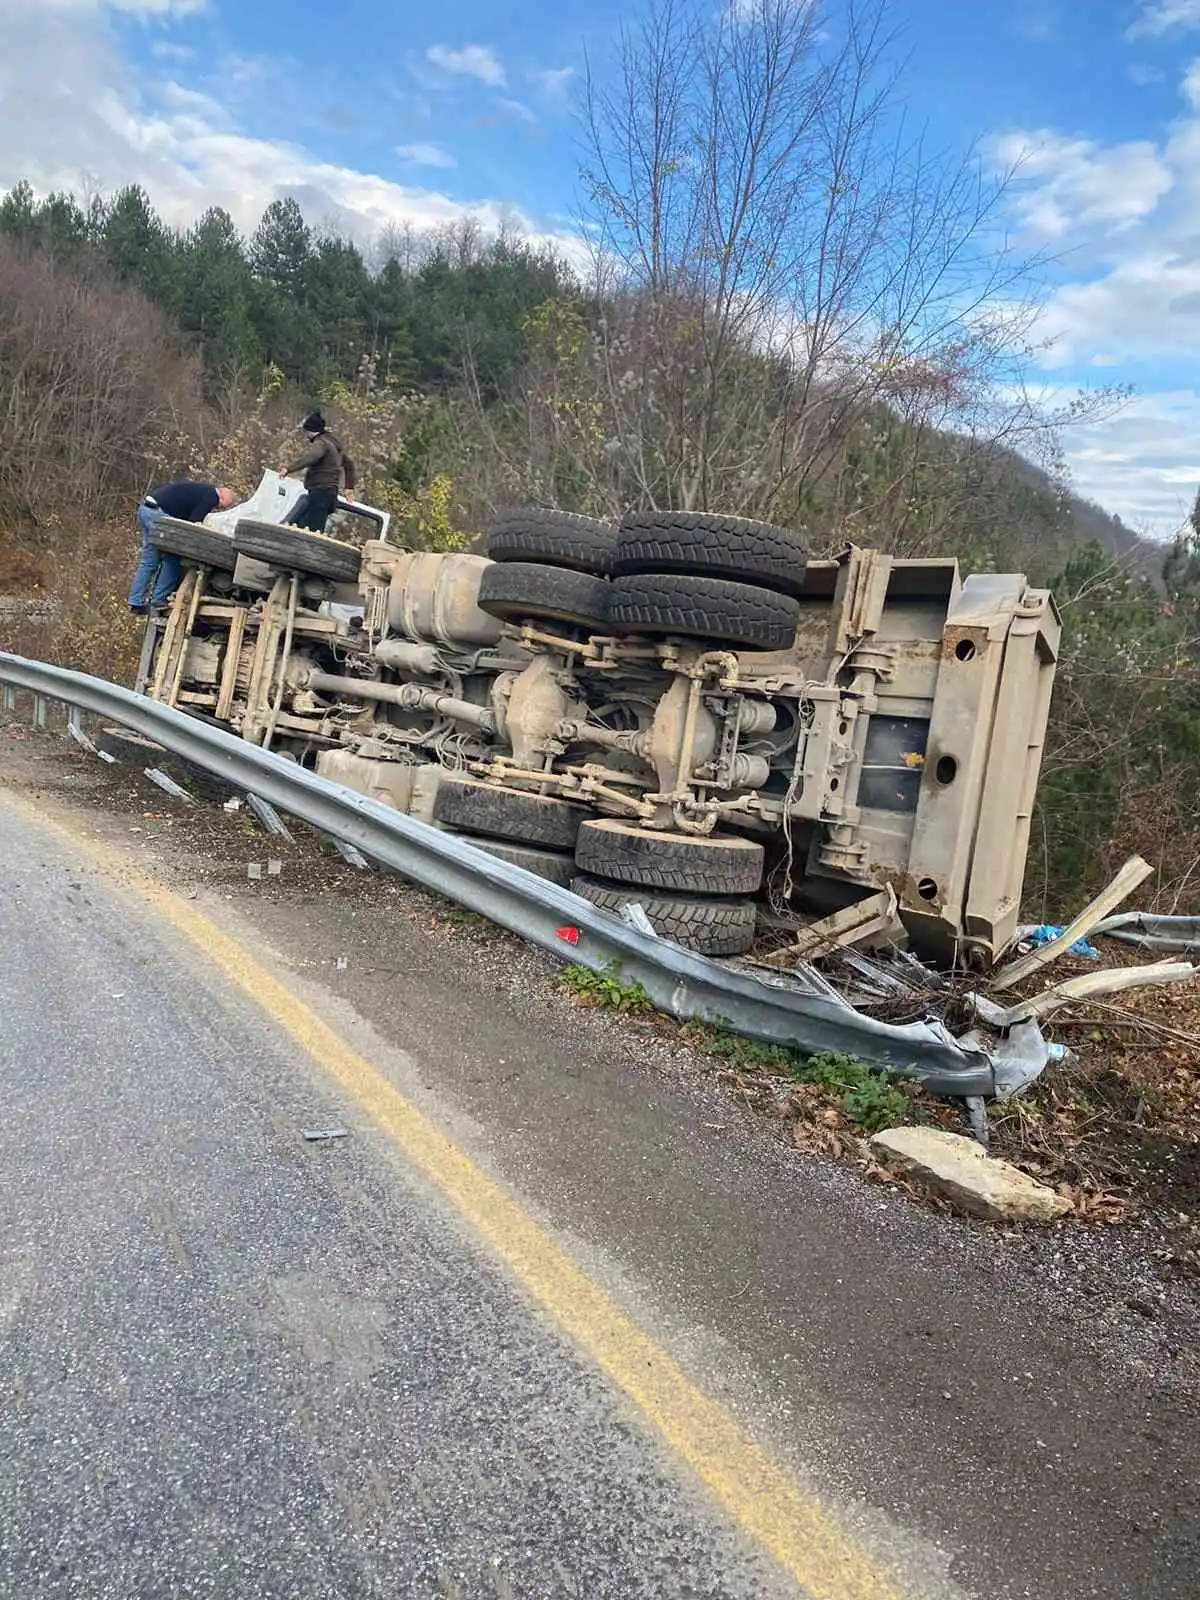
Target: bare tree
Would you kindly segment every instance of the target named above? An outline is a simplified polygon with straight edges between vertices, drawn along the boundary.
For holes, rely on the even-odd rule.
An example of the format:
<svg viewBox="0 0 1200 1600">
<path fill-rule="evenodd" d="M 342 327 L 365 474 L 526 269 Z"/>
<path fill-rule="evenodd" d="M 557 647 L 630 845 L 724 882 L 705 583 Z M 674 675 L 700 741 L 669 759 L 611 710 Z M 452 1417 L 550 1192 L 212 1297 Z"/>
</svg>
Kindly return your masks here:
<svg viewBox="0 0 1200 1600">
<path fill-rule="evenodd" d="M 163 317 L 139 293 L 81 279 L 44 257 L 28 254 L 0 239 L 0 517 L 16 527 L 104 515 L 127 497 L 142 493 L 166 465 L 181 466 L 195 436 L 202 405 L 199 365 L 180 354 Z"/>
<path fill-rule="evenodd" d="M 946 158 L 909 127 L 896 93 L 895 38 L 887 28 L 888 0 L 846 0 L 823 11 L 815 0 L 730 0 L 721 10 L 699 0 L 659 0 L 647 15 L 622 33 L 614 85 L 589 77 L 585 106 L 589 153 L 585 182 L 598 285 L 607 303 L 594 358 L 604 402 L 608 473 L 646 504 L 722 508 L 794 521 L 842 461 L 845 440 L 878 406 L 903 419 L 910 456 L 899 477 L 914 470 L 914 449 L 932 428 L 1019 446 L 1055 425 L 1020 387 L 1036 305 L 1036 260 L 1012 250 L 1002 230 L 1002 209 L 1011 174 L 988 176 L 977 157 Z"/>
</svg>

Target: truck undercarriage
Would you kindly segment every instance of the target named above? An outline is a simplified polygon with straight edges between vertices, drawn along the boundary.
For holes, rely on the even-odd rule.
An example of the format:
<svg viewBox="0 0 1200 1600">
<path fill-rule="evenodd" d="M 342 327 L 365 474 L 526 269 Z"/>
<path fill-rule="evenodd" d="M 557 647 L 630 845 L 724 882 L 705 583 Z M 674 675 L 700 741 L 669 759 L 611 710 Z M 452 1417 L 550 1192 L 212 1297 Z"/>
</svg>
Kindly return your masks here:
<svg viewBox="0 0 1200 1600">
<path fill-rule="evenodd" d="M 386 516 L 347 506 L 340 534 L 356 523 L 374 535 L 358 545 L 230 512 L 231 528 L 161 523 L 157 540 L 183 557 L 186 573 L 168 616 L 148 628 L 139 688 L 435 825 L 461 830 L 482 845 L 613 910 L 636 900 L 659 931 L 709 955 L 745 953 L 765 926 L 801 926 L 886 893 L 914 950 L 929 962 L 986 967 L 1013 940 L 1060 633 L 1052 598 L 1015 573 L 961 577 L 953 559 L 904 559 L 849 546 L 836 559 L 810 560 L 801 535 L 738 519 L 682 513 L 633 513 L 618 526 L 554 511 L 509 512 L 493 523 L 487 555 L 411 551 L 388 542 Z"/>
</svg>

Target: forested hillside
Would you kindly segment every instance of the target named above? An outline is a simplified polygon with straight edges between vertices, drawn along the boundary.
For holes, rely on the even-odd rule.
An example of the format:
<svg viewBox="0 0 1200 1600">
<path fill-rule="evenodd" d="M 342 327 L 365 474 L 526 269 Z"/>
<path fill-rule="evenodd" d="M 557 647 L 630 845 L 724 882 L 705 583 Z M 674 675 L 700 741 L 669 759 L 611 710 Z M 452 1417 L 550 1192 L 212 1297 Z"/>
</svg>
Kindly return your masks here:
<svg viewBox="0 0 1200 1600">
<path fill-rule="evenodd" d="M 805 7 L 771 7 L 735 27 L 722 11 L 664 7 L 634 24 L 611 86 L 590 92 L 581 179 L 593 264 L 574 268 L 516 234 L 489 237 L 469 222 L 431 235 L 395 230 L 362 245 L 319 229 L 286 197 L 271 204 L 248 238 L 215 209 L 182 231 L 167 227 L 137 187 L 89 201 L 17 185 L 0 200 L 0 591 L 54 593 L 59 632 L 38 649 L 119 674 L 133 638 L 121 607 L 132 547 L 132 503 L 149 485 L 190 470 L 246 490 L 291 447 L 303 412 L 319 402 L 360 465 L 362 498 L 389 507 L 407 541 L 442 549 L 472 544 L 496 506 L 536 502 L 613 517 L 631 505 L 720 510 L 805 529 L 819 552 L 853 541 L 906 554 L 955 554 L 966 568 L 1019 570 L 1054 588 L 1068 625 L 1030 878 L 1032 911 L 1061 910 L 1136 846 L 1160 866 L 1159 902 L 1190 905 L 1200 850 L 1200 712 L 1196 668 L 1198 566 L 1192 538 L 1161 552 L 1071 493 L 1057 465 L 1062 426 L 1105 414 L 1121 397 L 1094 393 L 1048 413 L 1025 381 L 1037 304 L 1036 264 L 1014 257 L 1003 226 L 1004 179 L 985 179 L 974 160 L 932 159 L 881 95 L 863 94 L 884 68 L 876 35 L 853 36 L 829 56 Z"/>
<path fill-rule="evenodd" d="M 471 223 L 432 234 L 386 233 L 368 250 L 308 227 L 294 200 L 275 201 L 247 240 L 224 211 L 211 210 L 184 233 L 168 229 L 138 187 L 85 206 L 72 195 L 36 196 L 20 183 L 0 200 L 0 239 L 6 280 L 24 279 L 9 303 L 14 313 L 22 293 L 90 295 L 98 304 L 117 285 L 129 291 L 127 314 L 143 296 L 159 314 L 156 330 L 183 359 L 167 385 L 183 385 L 172 406 L 176 436 L 151 429 L 129 444 L 128 470 L 97 472 L 97 505 L 134 493 L 173 457 L 253 473 L 254 459 L 230 459 L 228 435 L 253 424 L 247 444 L 263 444 L 312 401 L 332 406 L 372 467 L 372 492 L 402 513 L 436 484 L 446 528 L 472 529 L 500 499 L 527 498 L 610 512 L 645 498 L 677 500 L 669 480 L 656 484 L 612 461 L 630 419 L 605 402 L 613 352 L 602 336 L 617 317 L 646 339 L 628 297 L 598 294 L 553 255 L 515 236 L 486 238 Z M 868 526 L 875 541 L 914 551 L 948 541 L 977 564 L 1021 557 L 1046 577 L 1076 544 L 1092 539 L 1117 554 L 1137 549 L 1137 536 L 998 439 L 955 436 L 888 404 L 889 395 L 865 393 L 851 416 L 824 418 L 828 446 L 789 506 L 739 506 L 805 525 L 819 542 L 836 542 L 849 527 Z M 777 363 L 749 349 L 739 378 L 759 389 L 760 430 L 772 433 L 771 402 L 781 387 Z M 680 353 L 654 348 L 617 377 L 678 380 Z M 18 474 L 0 482 L 10 519 L 38 512 L 37 495 L 22 497 Z M 40 493 L 62 481 L 37 471 Z M 632 411 L 655 400 L 649 383 Z"/>
</svg>

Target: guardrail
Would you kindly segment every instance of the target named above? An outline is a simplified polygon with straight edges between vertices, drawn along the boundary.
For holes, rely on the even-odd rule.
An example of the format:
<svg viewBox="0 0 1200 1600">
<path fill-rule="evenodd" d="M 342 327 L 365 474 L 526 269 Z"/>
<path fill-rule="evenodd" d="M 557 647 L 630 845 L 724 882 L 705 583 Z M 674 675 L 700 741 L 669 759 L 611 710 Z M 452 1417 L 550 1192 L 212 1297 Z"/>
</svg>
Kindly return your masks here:
<svg viewBox="0 0 1200 1600">
<path fill-rule="evenodd" d="M 966 1097 L 991 1096 L 995 1090 L 994 1065 L 985 1051 L 962 1047 L 938 1019 L 896 1026 L 862 1015 L 814 972 L 788 980 L 722 964 L 635 929 L 570 892 L 473 847 L 466 838 L 429 826 L 213 726 L 106 681 L 0 651 L 0 683 L 34 695 L 34 724 L 43 725 L 46 699 L 121 724 L 244 791 L 261 797 L 282 811 L 351 844 L 369 858 L 512 931 L 560 959 L 581 964 L 596 972 L 618 969 L 623 980 L 640 983 L 654 1006 L 681 1019 L 697 1019 L 751 1038 L 792 1046 L 805 1053 L 840 1052 L 917 1077 L 934 1093 Z"/>
</svg>

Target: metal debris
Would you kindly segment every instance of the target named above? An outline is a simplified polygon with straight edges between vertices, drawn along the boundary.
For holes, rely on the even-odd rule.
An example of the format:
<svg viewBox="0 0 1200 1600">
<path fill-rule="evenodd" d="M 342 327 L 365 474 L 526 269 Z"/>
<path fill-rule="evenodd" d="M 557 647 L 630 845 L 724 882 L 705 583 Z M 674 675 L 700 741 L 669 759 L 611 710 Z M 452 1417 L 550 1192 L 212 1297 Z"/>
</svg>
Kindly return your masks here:
<svg viewBox="0 0 1200 1600">
<path fill-rule="evenodd" d="M 793 943 L 766 956 L 763 961 L 775 965 L 797 960 L 807 960 L 842 949 L 846 949 L 881 936 L 903 939 L 904 930 L 897 913 L 897 899 L 893 888 L 889 884 L 881 891 L 803 928 Z"/>
<path fill-rule="evenodd" d="M 92 754 L 100 754 L 98 748 L 90 737 L 73 717 L 68 718 L 67 727 L 67 734 L 85 750 Z"/>
<path fill-rule="evenodd" d="M 1153 868 L 1141 857 L 1132 857 L 1121 869 L 1109 885 L 1063 930 L 1062 934 L 1001 971 L 992 980 L 991 987 L 996 990 L 1004 990 L 1018 983 L 1040 968 L 1053 962 L 1093 930 L 1153 872 Z"/>
<path fill-rule="evenodd" d="M 1183 954 L 1200 953 L 1200 917 L 1132 912 L 1125 912 L 1108 918 L 1092 930 L 1094 936 L 1103 936 L 1151 950 L 1171 951 Z"/>
<path fill-rule="evenodd" d="M 327 1128 L 312 1128 L 303 1130 L 303 1136 L 306 1141 L 315 1143 L 326 1142 L 348 1137 L 350 1130 L 340 1127 L 331 1127 Z"/>
<path fill-rule="evenodd" d="M 1006 1009 L 981 996 L 970 996 L 981 1019 L 998 1028 L 1010 1028 L 1017 1023 L 1033 1017 L 1045 1017 L 1070 1002 L 1089 999 L 1138 988 L 1162 986 L 1194 980 L 1200 973 L 1200 969 L 1182 962 L 1165 962 L 1142 967 L 1111 969 L 1087 974 L 1067 980 Z"/>
<path fill-rule="evenodd" d="M 160 769 L 148 767 L 144 769 L 144 775 L 159 788 L 172 797 L 194 804 L 194 797 L 185 789 L 167 774 Z"/>
<path fill-rule="evenodd" d="M 359 870 L 370 870 L 370 864 L 366 857 L 353 845 L 331 834 L 331 841 L 342 857 L 348 864 Z"/>
<path fill-rule="evenodd" d="M 293 837 L 276 810 L 269 802 L 250 792 L 246 797 L 248 806 L 262 825 L 270 834 L 283 838 L 290 842 L 294 842 Z"/>
<path fill-rule="evenodd" d="M 653 937 L 659 937 L 641 903 L 635 901 L 626 903 L 621 907 L 620 915 L 627 924 L 638 931 Z"/>
</svg>

